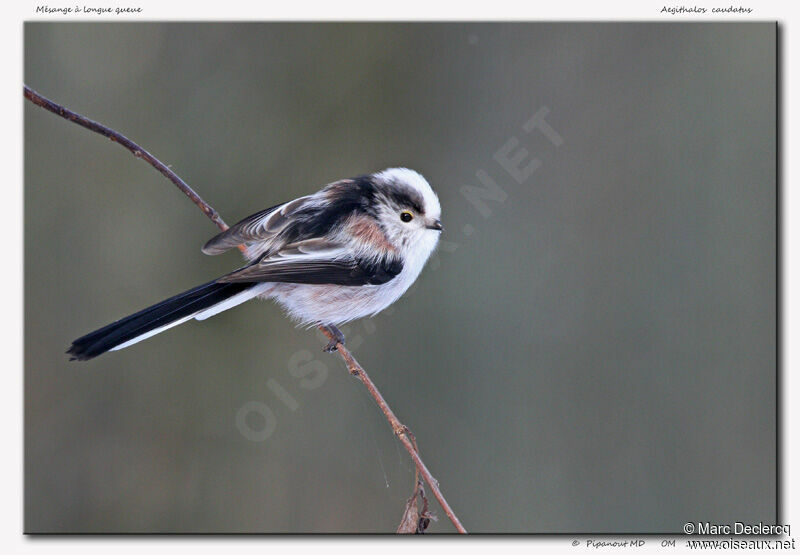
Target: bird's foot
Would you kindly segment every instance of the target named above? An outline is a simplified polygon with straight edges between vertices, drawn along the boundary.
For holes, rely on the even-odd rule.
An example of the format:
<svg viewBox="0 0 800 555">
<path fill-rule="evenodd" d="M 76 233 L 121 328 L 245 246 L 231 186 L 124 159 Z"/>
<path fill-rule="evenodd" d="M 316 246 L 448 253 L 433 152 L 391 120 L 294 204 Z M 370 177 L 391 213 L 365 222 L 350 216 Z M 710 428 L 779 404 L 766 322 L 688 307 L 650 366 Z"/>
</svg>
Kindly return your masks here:
<svg viewBox="0 0 800 555">
<path fill-rule="evenodd" d="M 327 353 L 331 353 L 337 351 L 337 345 L 340 344 L 344 346 L 346 341 L 343 333 L 335 326 L 331 324 L 323 326 L 328 330 L 332 336 L 328 344 L 324 347 L 323 351 Z"/>
</svg>

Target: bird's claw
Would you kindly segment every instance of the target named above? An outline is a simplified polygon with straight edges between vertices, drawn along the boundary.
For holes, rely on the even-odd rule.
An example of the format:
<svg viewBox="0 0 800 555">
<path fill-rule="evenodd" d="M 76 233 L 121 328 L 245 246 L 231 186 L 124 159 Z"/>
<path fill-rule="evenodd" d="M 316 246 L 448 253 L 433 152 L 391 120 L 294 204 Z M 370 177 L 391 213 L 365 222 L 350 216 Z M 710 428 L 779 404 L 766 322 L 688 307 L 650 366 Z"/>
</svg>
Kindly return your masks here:
<svg viewBox="0 0 800 555">
<path fill-rule="evenodd" d="M 327 345 L 323 348 L 323 352 L 328 353 L 332 353 L 337 351 L 338 350 L 337 346 L 339 342 L 334 338 L 329 341 Z"/>
<path fill-rule="evenodd" d="M 338 350 L 338 344 L 345 345 L 345 339 L 344 335 L 336 326 L 332 325 L 326 325 L 325 327 L 331 335 L 330 339 L 326 346 L 324 347 L 323 352 L 332 353 Z"/>
</svg>

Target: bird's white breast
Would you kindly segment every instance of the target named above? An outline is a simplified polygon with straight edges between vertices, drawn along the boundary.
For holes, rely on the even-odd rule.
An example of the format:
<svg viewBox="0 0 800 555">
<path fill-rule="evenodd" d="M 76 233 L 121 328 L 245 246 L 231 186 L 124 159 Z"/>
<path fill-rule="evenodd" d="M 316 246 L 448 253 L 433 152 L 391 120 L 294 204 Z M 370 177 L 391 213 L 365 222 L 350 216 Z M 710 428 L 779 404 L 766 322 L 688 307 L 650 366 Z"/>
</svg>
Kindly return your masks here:
<svg viewBox="0 0 800 555">
<path fill-rule="evenodd" d="M 351 286 L 277 283 L 262 296 L 266 298 L 272 298 L 284 307 L 288 314 L 302 325 L 331 324 L 340 324 L 356 319 L 374 315 L 388 307 L 404 294 L 416 280 L 437 244 L 439 236 L 438 232 L 426 231 L 414 244 L 413 248 L 404 252 L 404 262 L 402 271 L 394 278 L 385 284 L 377 285 Z"/>
</svg>

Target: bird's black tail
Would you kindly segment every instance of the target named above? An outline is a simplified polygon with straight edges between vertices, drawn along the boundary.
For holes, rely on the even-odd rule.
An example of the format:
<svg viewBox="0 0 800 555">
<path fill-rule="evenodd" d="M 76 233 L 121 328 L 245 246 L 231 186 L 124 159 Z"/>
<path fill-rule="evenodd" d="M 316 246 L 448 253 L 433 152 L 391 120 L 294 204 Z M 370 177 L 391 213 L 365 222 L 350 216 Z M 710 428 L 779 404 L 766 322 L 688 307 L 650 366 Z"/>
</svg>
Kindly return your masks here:
<svg viewBox="0 0 800 555">
<path fill-rule="evenodd" d="M 74 340 L 67 353 L 71 355 L 71 360 L 88 360 L 138 338 L 148 337 L 190 318 L 196 314 L 252 287 L 254 283 L 220 283 L 213 281 L 177 295 Z"/>
</svg>

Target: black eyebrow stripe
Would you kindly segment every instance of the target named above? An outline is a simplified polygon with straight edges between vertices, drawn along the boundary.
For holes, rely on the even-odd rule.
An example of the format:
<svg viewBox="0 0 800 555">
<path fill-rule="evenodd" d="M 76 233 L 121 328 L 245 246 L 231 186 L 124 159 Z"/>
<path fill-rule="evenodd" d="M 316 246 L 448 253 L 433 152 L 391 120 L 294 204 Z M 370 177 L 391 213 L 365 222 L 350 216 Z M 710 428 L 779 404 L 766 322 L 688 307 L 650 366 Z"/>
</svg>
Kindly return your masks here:
<svg viewBox="0 0 800 555">
<path fill-rule="evenodd" d="M 422 215 L 423 211 L 421 200 L 416 193 L 407 192 L 405 191 L 391 190 L 388 194 L 392 200 L 401 206 L 406 206 L 411 208 Z"/>
</svg>

